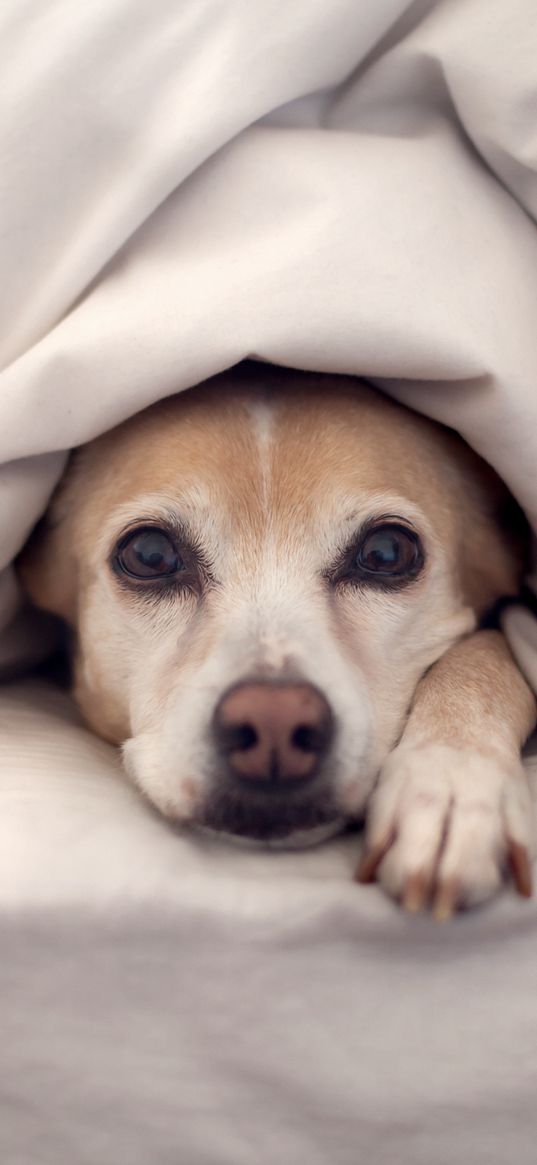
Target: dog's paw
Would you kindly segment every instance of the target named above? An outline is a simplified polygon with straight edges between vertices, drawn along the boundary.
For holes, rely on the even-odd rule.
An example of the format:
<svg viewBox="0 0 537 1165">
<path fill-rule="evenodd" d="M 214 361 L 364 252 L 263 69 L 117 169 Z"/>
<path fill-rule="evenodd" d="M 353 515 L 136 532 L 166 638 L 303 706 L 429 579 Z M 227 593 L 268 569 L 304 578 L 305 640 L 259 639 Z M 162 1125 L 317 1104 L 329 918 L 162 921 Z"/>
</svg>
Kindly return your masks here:
<svg viewBox="0 0 537 1165">
<path fill-rule="evenodd" d="M 510 873 L 520 894 L 531 896 L 532 803 L 523 764 L 511 761 L 503 764 L 500 758 L 471 749 L 461 749 L 441 744 L 429 744 L 419 748 L 402 743 L 388 758 L 371 801 L 368 813 L 366 840 L 356 879 L 362 882 L 380 881 L 386 891 L 412 913 L 431 907 L 436 918 L 444 920 L 459 908 L 483 902 L 497 891 Z"/>
</svg>

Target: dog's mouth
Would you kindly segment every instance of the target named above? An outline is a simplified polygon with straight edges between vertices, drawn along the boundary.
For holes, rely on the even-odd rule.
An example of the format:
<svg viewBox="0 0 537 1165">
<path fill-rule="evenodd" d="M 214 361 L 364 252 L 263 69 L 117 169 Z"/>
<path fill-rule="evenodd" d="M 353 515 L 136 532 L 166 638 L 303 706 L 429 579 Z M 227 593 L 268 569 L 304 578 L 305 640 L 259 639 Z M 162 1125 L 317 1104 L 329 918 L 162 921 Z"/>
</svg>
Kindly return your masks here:
<svg viewBox="0 0 537 1165">
<path fill-rule="evenodd" d="M 235 790 L 215 787 L 202 804 L 191 823 L 211 832 L 246 841 L 295 846 L 312 845 L 338 832 L 344 827 L 344 819 L 329 790 L 320 791 L 314 796 L 295 798 L 286 793 L 266 795 L 253 792 L 245 796 Z"/>
</svg>

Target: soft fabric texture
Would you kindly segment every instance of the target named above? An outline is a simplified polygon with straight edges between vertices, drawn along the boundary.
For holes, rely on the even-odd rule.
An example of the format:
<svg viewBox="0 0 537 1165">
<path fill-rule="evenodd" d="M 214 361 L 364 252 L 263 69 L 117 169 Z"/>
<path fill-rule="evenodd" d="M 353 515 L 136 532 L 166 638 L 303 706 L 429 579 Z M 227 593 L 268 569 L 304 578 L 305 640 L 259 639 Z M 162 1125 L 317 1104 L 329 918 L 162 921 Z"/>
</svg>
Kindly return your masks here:
<svg viewBox="0 0 537 1165">
<path fill-rule="evenodd" d="M 10 563 L 46 504 L 70 449 L 166 394 L 184 389 L 247 356 L 295 367 L 366 375 L 402 400 L 455 427 L 505 478 L 537 528 L 537 176 L 537 10 L 533 0 L 217 0 L 91 0 L 4 0 L 0 10 L 2 81 L 0 368 L 0 665 L 19 669 L 37 650 L 35 627 L 17 616 L 19 599 Z M 306 855 L 256 856 L 174 834 L 125 785 L 112 752 L 72 722 L 64 699 L 25 685 L 0 695 L 2 983 L 1 1158 L 7 1165 L 126 1163 L 350 1165 L 363 1158 L 384 1163 L 534 1162 L 536 908 L 510 897 L 443 930 L 403 918 L 377 891 L 350 884 L 354 842 L 337 842 Z M 537 623 L 519 608 L 505 622 L 520 662 L 537 688 Z"/>
<path fill-rule="evenodd" d="M 506 895 L 494 905 L 444 926 L 404 915 L 374 887 L 357 887 L 351 880 L 358 844 L 352 835 L 303 854 L 264 853 L 220 845 L 175 829 L 143 805 L 122 775 L 113 750 L 80 727 L 68 698 L 28 682 L 0 691 L 0 910 L 2 933 L 0 968 L 0 1159 L 3 1165 L 281 1165 L 461 1165 L 533 1164 L 535 1159 L 535 1068 L 537 1053 L 537 904 Z"/>
<path fill-rule="evenodd" d="M 291 366 L 368 375 L 405 401 L 454 426 L 499 470 L 537 525 L 537 257 L 535 156 L 537 13 L 533 0 L 414 0 L 293 0 L 158 0 L 102 0 L 75 6 L 65 0 L 5 0 L 0 13 L 3 91 L 0 136 L 3 141 L 0 364 L 1 566 L 8 564 L 44 506 L 63 465 L 65 452 L 162 396 L 184 388 L 249 355 Z M 0 584 L 0 619 L 11 625 L 17 596 L 9 569 Z M 2 648 L 6 664 L 21 651 L 11 631 Z"/>
</svg>

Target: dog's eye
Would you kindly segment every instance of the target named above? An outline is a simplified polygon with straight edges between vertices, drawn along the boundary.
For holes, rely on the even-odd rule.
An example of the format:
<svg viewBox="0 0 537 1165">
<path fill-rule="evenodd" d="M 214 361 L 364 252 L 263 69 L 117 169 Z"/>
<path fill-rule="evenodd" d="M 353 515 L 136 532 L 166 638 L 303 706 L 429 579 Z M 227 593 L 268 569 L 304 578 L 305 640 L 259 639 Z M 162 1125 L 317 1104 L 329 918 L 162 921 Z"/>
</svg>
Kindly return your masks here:
<svg viewBox="0 0 537 1165">
<path fill-rule="evenodd" d="M 415 575 L 421 567 L 423 556 L 418 536 L 411 530 L 394 524 L 384 524 L 369 530 L 362 539 L 354 565 L 363 576 L 380 576 L 384 578 L 404 578 Z"/>
<path fill-rule="evenodd" d="M 119 544 L 116 556 L 116 563 L 120 570 L 130 576 L 142 579 L 155 579 L 174 575 L 184 569 L 184 563 L 168 533 L 156 528 L 146 528 L 134 531 Z"/>
<path fill-rule="evenodd" d="M 424 565 L 425 557 L 419 536 L 413 529 L 395 520 L 378 520 L 376 526 L 369 523 L 356 540 L 347 549 L 334 569 L 327 576 L 335 585 L 375 586 L 385 589 L 399 589 L 417 577 Z"/>
</svg>

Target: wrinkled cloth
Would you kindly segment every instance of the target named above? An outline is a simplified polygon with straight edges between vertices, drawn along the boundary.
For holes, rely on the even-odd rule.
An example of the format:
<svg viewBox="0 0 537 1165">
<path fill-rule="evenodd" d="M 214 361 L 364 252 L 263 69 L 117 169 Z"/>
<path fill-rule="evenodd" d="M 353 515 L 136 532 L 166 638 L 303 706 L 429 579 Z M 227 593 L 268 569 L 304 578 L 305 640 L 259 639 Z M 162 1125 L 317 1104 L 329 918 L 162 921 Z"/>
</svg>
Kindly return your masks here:
<svg viewBox="0 0 537 1165">
<path fill-rule="evenodd" d="M 91 0 L 3 0 L 0 10 L 0 667 L 20 669 L 36 649 L 36 628 L 23 616 L 12 562 L 62 474 L 67 452 L 155 401 L 249 357 L 293 367 L 366 376 L 399 399 L 454 427 L 501 473 L 537 530 L 537 12 L 534 0 L 192 0 Z M 177 1165 L 354 1165 L 363 1159 L 384 1165 L 498 1165 L 535 1162 L 537 906 L 509 896 L 444 928 L 402 916 L 376 889 L 351 884 L 355 841 L 345 838 L 306 854 L 257 855 L 176 833 L 141 802 L 121 777 L 116 753 L 82 728 L 66 699 L 28 680 L 0 691 L 0 1158 L 5 1165 Z M 505 626 L 518 659 L 537 689 L 537 622 L 521 607 L 508 611 Z"/>
<path fill-rule="evenodd" d="M 327 1165 L 461 1165 L 534 1164 L 537 1067 L 537 900 L 523 901 L 511 893 L 444 926 L 404 914 L 374 887 L 359 887 L 351 881 L 359 842 L 353 835 L 303 853 L 264 852 L 230 847 L 172 827 L 142 803 L 124 777 L 114 750 L 81 727 L 69 700 L 43 685 L 26 681 L 0 690 L 0 916 L 2 943 L 0 966 L 0 1159 L 3 1165 Z M 533 789 L 537 794 L 537 764 L 528 761 Z"/>
<path fill-rule="evenodd" d="M 456 428 L 500 472 L 537 526 L 537 66 L 537 9 L 533 0 L 330 0 L 157 0 L 99 0 L 75 7 L 66 0 L 4 0 L 0 13 L 2 71 L 0 245 L 0 626 L 10 629 L 0 644 L 5 665 L 29 649 L 22 633 L 12 631 L 18 593 L 9 564 L 44 507 L 64 464 L 66 452 L 163 396 L 187 387 L 249 355 L 293 367 L 366 375 L 403 400 Z M 524 611 L 512 635 L 526 671 L 537 681 L 537 630 Z"/>
</svg>

